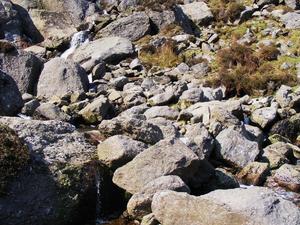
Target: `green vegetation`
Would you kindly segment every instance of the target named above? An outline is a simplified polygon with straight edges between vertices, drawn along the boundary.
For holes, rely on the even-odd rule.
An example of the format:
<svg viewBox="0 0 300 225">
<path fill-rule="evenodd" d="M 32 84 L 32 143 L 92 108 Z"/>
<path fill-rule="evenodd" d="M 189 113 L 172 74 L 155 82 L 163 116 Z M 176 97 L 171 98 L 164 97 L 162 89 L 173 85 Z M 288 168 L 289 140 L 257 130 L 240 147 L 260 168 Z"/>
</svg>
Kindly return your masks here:
<svg viewBox="0 0 300 225">
<path fill-rule="evenodd" d="M 27 163 L 29 159 L 29 152 L 27 148 L 14 131 L 8 127 L 0 124 L 0 195 L 5 193 L 6 186 L 9 179 L 17 174 Z"/>
<path fill-rule="evenodd" d="M 249 46 L 242 45 L 234 42 L 230 47 L 218 51 L 217 56 L 218 71 L 217 76 L 208 80 L 208 83 L 212 85 L 224 85 L 230 93 L 240 95 L 248 94 L 253 95 L 259 95 L 261 90 L 267 90 L 268 94 L 272 92 L 282 84 L 286 84 L 292 86 L 296 84 L 296 80 L 295 71 L 289 70 L 283 71 L 280 67 L 283 62 L 282 58 L 277 58 L 277 51 L 274 46 L 262 47 L 258 52 L 254 52 Z M 276 58 L 273 56 L 276 55 Z"/>
</svg>

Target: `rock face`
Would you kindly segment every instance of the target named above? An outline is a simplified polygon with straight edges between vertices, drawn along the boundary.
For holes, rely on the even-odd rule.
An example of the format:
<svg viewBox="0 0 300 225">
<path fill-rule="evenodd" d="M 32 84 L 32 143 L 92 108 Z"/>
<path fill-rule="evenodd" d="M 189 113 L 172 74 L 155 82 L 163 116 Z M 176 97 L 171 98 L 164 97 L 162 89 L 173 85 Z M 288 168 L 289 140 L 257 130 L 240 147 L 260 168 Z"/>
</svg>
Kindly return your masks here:
<svg viewBox="0 0 300 225">
<path fill-rule="evenodd" d="M 26 225 L 35 224 L 42 224 L 49 225 L 54 223 L 61 225 L 70 224 L 83 220 L 76 216 L 80 206 L 93 186 L 94 174 L 93 170 L 96 169 L 93 165 L 91 160 L 97 149 L 85 140 L 84 135 L 75 131 L 75 127 L 67 123 L 56 121 L 44 121 L 27 120 L 16 118 L 1 117 L 0 123 L 7 125 L 17 133 L 25 142 L 29 147 L 31 162 L 28 168 L 21 171 L 17 179 L 10 182 L 7 189 L 7 196 L 0 196 L 0 219 L 2 223 L 10 225 L 21 223 Z M 90 203 L 85 203 L 84 207 L 91 207 Z M 18 218 L 16 214 L 20 215 Z"/>
<path fill-rule="evenodd" d="M 144 143 L 137 141 L 133 140 L 130 138 L 126 136 L 122 135 L 118 135 L 110 137 L 103 142 L 98 145 L 98 159 L 103 163 L 109 167 L 113 168 L 117 168 L 124 165 L 130 161 L 137 155 L 146 149 L 146 145 Z"/>
<path fill-rule="evenodd" d="M 188 148 L 179 140 L 164 140 L 149 148 L 138 155 L 130 162 L 124 166 L 116 170 L 113 177 L 113 182 L 122 188 L 131 193 L 136 193 L 140 191 L 146 184 L 155 179 L 161 176 L 168 175 L 177 175 L 183 179 L 183 180 L 188 181 L 191 176 L 196 172 L 199 161 L 198 157 Z"/>
<path fill-rule="evenodd" d="M 153 199 L 152 206 L 152 210 L 156 218 L 161 224 L 168 225 L 197 224 L 206 224 L 221 225 L 225 224 L 240 225 L 268 225 L 270 224 L 279 225 L 287 223 L 294 225 L 298 224 L 300 221 L 300 212 L 298 207 L 292 203 L 285 200 L 278 196 L 272 191 L 265 188 L 254 187 L 247 189 L 217 190 L 205 195 L 198 197 L 191 196 L 187 194 L 168 191 L 164 191 L 156 194 Z"/>
<path fill-rule="evenodd" d="M 213 15 L 210 9 L 205 2 L 193 2 L 193 3 L 181 5 L 178 6 L 183 13 L 192 21 L 197 24 L 206 24 L 210 22 L 213 18 Z"/>
<path fill-rule="evenodd" d="M 25 93 L 36 94 L 38 80 L 43 67 L 41 60 L 32 54 L 24 51 L 13 51 L 6 53 L 0 53 L 1 60 L 0 61 L 0 69 L 1 69 L 8 74 L 10 74 L 16 82 L 21 93 Z"/>
<path fill-rule="evenodd" d="M 41 74 L 38 84 L 37 95 L 48 99 L 54 96 L 61 97 L 66 94 L 71 93 L 78 93 L 87 92 L 89 83 L 87 76 L 84 70 L 77 64 L 71 61 L 60 58 L 54 58 L 45 64 L 44 68 Z"/>
<path fill-rule="evenodd" d="M 128 39 L 117 37 L 109 37 L 105 38 L 102 38 L 81 46 L 75 51 L 72 57 L 73 60 L 78 63 L 86 65 L 89 64 L 94 66 L 101 61 L 112 62 L 116 61 L 121 60 L 127 56 L 131 55 L 134 51 L 132 43 Z"/>
<path fill-rule="evenodd" d="M 134 41 L 138 40 L 151 32 L 150 22 L 149 18 L 146 13 L 142 12 L 140 13 L 135 13 L 127 17 L 119 19 L 113 22 L 100 31 L 98 34 L 99 35 L 103 37 L 112 36 L 121 37 L 126 38 L 132 41 Z"/>
<path fill-rule="evenodd" d="M 22 97 L 14 80 L 8 75 L 1 70 L 0 71 L 0 116 L 11 116 L 15 115 L 20 112 L 22 107 L 24 103 L 23 102 Z"/>
<path fill-rule="evenodd" d="M 224 130 L 216 137 L 216 151 L 218 158 L 222 159 L 231 164 L 241 168 L 245 167 L 249 163 L 254 161 L 258 155 L 260 151 L 258 144 L 253 138 L 250 133 L 246 131 L 244 127 L 239 128 L 241 129 L 236 130 L 234 126 Z"/>
</svg>

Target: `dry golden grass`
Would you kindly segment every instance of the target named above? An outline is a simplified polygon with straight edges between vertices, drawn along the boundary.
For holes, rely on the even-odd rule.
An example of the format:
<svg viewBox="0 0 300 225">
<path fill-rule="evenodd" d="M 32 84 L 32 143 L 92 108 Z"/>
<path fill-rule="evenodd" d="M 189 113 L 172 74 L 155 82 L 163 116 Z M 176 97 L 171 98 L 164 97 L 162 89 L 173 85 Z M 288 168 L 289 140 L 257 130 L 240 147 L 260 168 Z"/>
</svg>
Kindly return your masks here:
<svg viewBox="0 0 300 225">
<path fill-rule="evenodd" d="M 174 44 L 172 41 L 168 41 L 160 47 L 156 49 L 155 47 L 149 45 L 142 48 L 140 52 L 139 57 L 142 62 L 145 66 L 149 68 L 153 66 L 158 66 L 162 68 L 168 68 L 176 66 L 180 63 L 182 62 L 182 58 L 177 54 L 175 50 Z"/>
</svg>

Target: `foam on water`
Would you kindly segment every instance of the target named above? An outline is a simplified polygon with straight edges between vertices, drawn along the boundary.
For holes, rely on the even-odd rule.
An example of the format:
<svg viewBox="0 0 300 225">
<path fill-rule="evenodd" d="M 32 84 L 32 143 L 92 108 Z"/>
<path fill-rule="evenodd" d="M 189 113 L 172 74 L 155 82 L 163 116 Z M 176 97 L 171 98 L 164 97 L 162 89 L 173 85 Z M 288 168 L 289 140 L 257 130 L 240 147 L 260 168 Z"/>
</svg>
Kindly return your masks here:
<svg viewBox="0 0 300 225">
<path fill-rule="evenodd" d="M 89 42 L 88 33 L 87 31 L 81 31 L 74 34 L 70 43 L 70 48 L 65 51 L 61 56 L 61 58 L 67 59 L 71 54 L 73 54 L 76 49 L 77 48 L 81 45 Z"/>
</svg>

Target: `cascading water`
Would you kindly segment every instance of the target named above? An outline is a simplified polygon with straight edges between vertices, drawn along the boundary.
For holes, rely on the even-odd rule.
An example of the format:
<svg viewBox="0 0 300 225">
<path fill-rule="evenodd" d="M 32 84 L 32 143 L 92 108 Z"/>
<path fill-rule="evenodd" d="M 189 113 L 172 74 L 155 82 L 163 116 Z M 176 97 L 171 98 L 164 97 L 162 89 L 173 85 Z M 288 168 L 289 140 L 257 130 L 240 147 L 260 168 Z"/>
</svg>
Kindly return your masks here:
<svg viewBox="0 0 300 225">
<path fill-rule="evenodd" d="M 99 225 L 104 223 L 104 221 L 101 217 L 102 209 L 101 194 L 101 190 L 103 179 L 99 171 L 97 169 L 96 174 L 95 180 L 96 186 L 96 225 Z"/>
<path fill-rule="evenodd" d="M 87 43 L 89 42 L 88 33 L 88 31 L 81 31 L 74 34 L 70 43 L 70 48 L 65 51 L 61 56 L 61 58 L 67 59 L 71 54 L 73 54 L 77 47 L 78 47 L 82 44 Z"/>
</svg>

